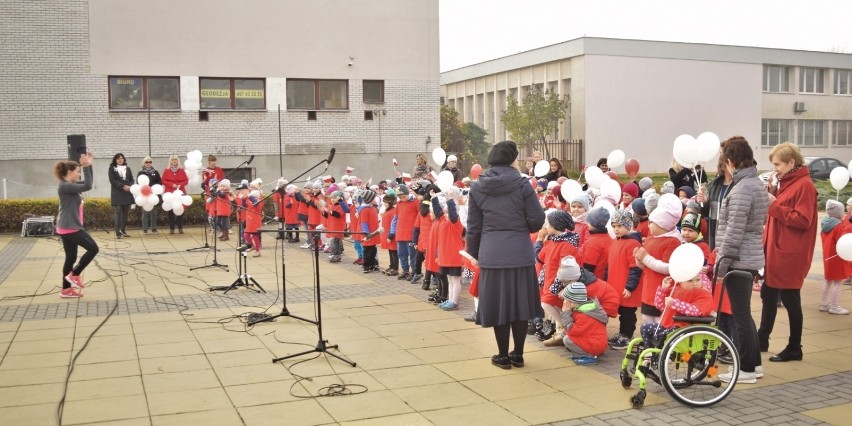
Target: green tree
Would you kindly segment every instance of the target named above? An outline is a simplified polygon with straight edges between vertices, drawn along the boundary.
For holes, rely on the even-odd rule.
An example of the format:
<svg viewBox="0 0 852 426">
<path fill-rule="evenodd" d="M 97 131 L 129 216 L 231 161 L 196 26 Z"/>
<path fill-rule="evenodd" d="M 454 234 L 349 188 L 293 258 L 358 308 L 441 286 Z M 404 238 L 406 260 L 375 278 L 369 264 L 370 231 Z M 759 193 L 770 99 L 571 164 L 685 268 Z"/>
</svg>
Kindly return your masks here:
<svg viewBox="0 0 852 426">
<path fill-rule="evenodd" d="M 548 90 L 544 92 L 534 86 L 530 92 L 523 98 L 523 104 L 519 104 L 516 98 L 510 95 L 507 101 L 507 107 L 501 119 L 506 129 L 517 143 L 522 146 L 536 140 L 543 140 L 549 135 L 553 134 L 560 124 L 564 121 L 568 106 L 568 100 L 567 96 L 560 97 L 557 93 Z"/>
<path fill-rule="evenodd" d="M 458 158 L 458 168 L 468 175 L 470 166 L 476 163 L 482 164 L 490 148 L 490 144 L 485 141 L 488 132 L 474 123 L 465 123 L 461 120 L 457 111 L 449 105 L 441 105 L 441 146 L 446 152 L 455 154 Z"/>
</svg>

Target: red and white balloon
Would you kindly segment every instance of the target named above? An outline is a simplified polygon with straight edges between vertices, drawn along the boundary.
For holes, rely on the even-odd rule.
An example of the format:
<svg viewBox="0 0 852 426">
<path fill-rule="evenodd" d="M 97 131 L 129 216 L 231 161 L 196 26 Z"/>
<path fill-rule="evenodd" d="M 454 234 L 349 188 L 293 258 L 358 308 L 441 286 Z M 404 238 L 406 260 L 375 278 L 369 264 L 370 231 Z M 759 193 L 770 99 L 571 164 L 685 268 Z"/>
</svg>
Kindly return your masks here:
<svg viewBox="0 0 852 426">
<path fill-rule="evenodd" d="M 162 185 L 157 184 L 149 187 L 150 181 L 148 176 L 143 174 L 137 177 L 137 183 L 130 187 L 130 192 L 134 197 L 135 203 L 141 207 L 146 211 L 150 211 L 159 203 L 159 199 L 158 195 L 163 194 L 164 189 Z"/>
</svg>

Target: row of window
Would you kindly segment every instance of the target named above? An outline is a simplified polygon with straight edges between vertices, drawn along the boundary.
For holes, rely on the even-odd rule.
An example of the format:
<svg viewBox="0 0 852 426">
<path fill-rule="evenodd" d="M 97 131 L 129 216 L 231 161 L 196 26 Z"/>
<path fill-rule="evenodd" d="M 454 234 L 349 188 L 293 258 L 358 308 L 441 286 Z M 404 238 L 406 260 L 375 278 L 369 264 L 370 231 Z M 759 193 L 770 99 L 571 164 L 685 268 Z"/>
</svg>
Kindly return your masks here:
<svg viewBox="0 0 852 426">
<path fill-rule="evenodd" d="M 834 95 L 852 95 L 852 70 L 805 67 L 799 67 L 798 93 L 813 94 L 826 94 L 826 87 L 832 87 Z M 791 75 L 794 71 L 794 67 L 778 65 L 764 65 L 763 80 L 763 92 L 786 93 L 791 92 L 790 85 Z M 833 79 L 829 83 L 829 76 Z"/>
<path fill-rule="evenodd" d="M 109 80 L 109 89 L 110 109 L 132 110 L 153 109 L 180 109 L 180 77 L 145 77 L 111 76 Z M 205 110 L 266 110 L 266 79 L 206 78 L 199 78 L 200 109 Z M 349 110 L 348 80 L 292 79 L 286 79 L 286 108 L 294 110 Z M 363 103 L 384 103 L 384 80 L 363 80 Z"/>
<path fill-rule="evenodd" d="M 799 120 L 777 119 L 762 119 L 761 146 L 774 146 L 784 142 L 791 141 L 800 146 L 825 146 L 830 139 L 831 146 L 852 146 L 852 120 Z"/>
</svg>

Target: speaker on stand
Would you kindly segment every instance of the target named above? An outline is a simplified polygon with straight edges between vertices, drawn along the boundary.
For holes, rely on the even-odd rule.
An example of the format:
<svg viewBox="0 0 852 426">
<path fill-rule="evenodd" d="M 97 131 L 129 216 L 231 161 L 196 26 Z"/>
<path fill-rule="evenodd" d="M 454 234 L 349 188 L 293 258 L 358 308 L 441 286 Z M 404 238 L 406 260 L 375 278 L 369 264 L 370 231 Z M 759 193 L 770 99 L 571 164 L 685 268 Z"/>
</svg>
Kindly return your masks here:
<svg viewBox="0 0 852 426">
<path fill-rule="evenodd" d="M 86 153 L 86 138 L 84 134 L 67 135 L 68 157 L 69 161 L 80 161 L 80 156 Z"/>
</svg>

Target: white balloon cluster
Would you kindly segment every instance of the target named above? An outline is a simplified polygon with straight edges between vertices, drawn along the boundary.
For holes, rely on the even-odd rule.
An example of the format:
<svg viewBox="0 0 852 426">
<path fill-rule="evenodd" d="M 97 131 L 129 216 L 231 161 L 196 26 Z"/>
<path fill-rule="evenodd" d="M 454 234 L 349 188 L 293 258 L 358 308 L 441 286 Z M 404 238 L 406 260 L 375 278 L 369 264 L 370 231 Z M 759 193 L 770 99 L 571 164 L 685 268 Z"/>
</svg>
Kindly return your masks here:
<svg viewBox="0 0 852 426">
<path fill-rule="evenodd" d="M 720 139 L 715 133 L 709 132 L 705 132 L 695 138 L 687 134 L 680 135 L 675 139 L 673 147 L 673 155 L 675 160 L 681 165 L 688 168 L 692 168 L 697 164 L 710 161 L 718 155 L 720 146 Z"/>
<path fill-rule="evenodd" d="M 201 150 L 195 150 L 187 153 L 187 160 L 185 160 L 184 165 L 185 171 L 189 179 L 189 185 L 194 186 L 199 186 L 201 183 L 201 175 L 198 173 L 202 166 L 201 162 L 202 156 Z"/>
<path fill-rule="evenodd" d="M 180 189 L 173 192 L 168 192 L 163 194 L 163 203 L 162 208 L 166 211 L 172 211 L 176 215 L 181 216 L 184 212 L 185 208 L 191 205 L 193 201 L 192 197 L 183 193 Z"/>
<path fill-rule="evenodd" d="M 158 184 L 149 187 L 150 180 L 147 175 L 142 174 L 137 177 L 137 183 L 130 187 L 130 191 L 134 198 L 136 205 L 140 206 L 146 211 L 150 211 L 159 203 L 159 199 L 158 195 L 163 194 L 164 189 L 162 185 Z"/>
</svg>

